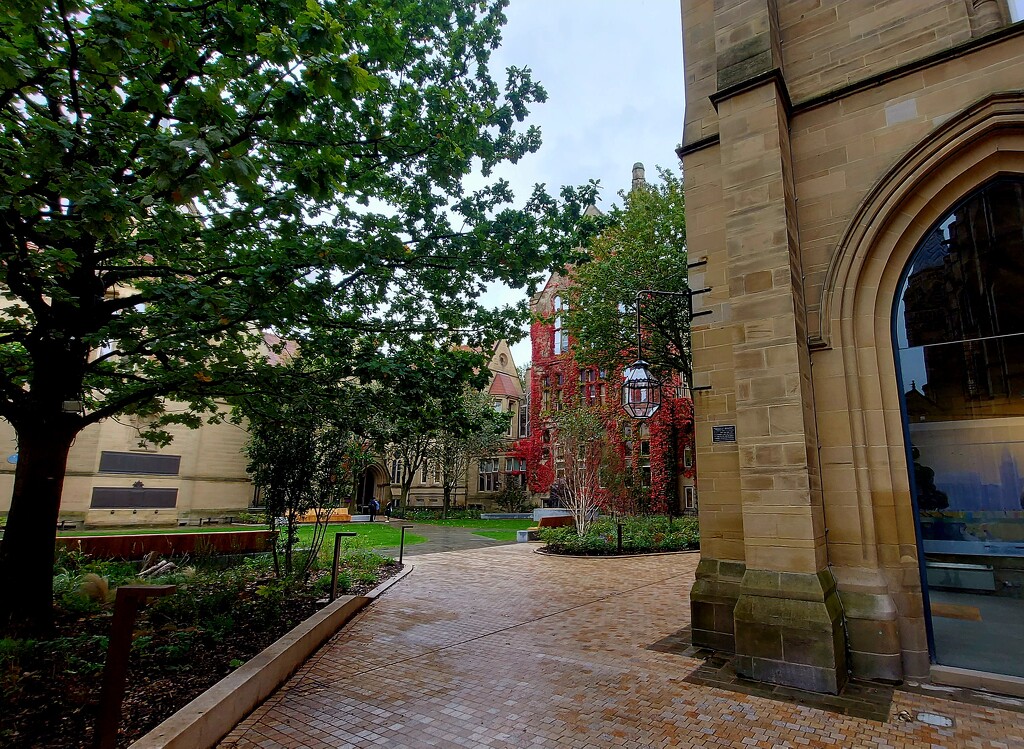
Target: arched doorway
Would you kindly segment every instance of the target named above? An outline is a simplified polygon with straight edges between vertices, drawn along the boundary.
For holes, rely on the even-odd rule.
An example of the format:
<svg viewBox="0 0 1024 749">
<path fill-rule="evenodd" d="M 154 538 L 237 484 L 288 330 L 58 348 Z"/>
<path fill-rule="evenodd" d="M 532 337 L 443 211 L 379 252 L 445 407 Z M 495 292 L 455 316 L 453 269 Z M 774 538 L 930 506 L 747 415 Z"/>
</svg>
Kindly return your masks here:
<svg viewBox="0 0 1024 749">
<path fill-rule="evenodd" d="M 923 582 L 930 622 L 930 649 L 935 663 L 1024 677 L 1024 536 L 1024 177 L 999 177 L 978 189 L 939 219 L 915 248 L 900 282 L 893 310 L 893 334 Z"/>
<path fill-rule="evenodd" d="M 367 514 L 371 500 L 376 498 L 383 509 L 390 497 L 384 498 L 385 487 L 389 486 L 385 473 L 379 466 L 371 465 L 364 470 L 359 480 L 357 490 L 355 514 Z"/>
</svg>

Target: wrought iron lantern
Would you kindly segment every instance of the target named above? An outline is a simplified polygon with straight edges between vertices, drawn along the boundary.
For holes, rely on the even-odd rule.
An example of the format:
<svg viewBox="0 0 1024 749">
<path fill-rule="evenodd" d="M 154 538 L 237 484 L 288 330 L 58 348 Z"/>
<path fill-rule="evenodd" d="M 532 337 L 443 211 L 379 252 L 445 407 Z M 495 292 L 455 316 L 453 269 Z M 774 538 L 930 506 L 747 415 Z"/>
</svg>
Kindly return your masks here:
<svg viewBox="0 0 1024 749">
<path fill-rule="evenodd" d="M 674 292 L 645 289 L 637 291 L 635 298 L 637 343 L 637 360 L 624 370 L 621 394 L 621 406 L 634 419 L 646 419 L 654 415 L 660 407 L 662 395 L 661 382 L 650 370 L 650 365 L 643 359 L 640 302 L 642 295 L 657 295 L 690 297 L 690 292 Z"/>
<path fill-rule="evenodd" d="M 651 371 L 647 362 L 639 359 L 623 371 L 623 383 L 621 393 L 621 403 L 623 408 L 633 419 L 646 419 L 654 415 L 661 405 L 661 382 Z"/>
</svg>

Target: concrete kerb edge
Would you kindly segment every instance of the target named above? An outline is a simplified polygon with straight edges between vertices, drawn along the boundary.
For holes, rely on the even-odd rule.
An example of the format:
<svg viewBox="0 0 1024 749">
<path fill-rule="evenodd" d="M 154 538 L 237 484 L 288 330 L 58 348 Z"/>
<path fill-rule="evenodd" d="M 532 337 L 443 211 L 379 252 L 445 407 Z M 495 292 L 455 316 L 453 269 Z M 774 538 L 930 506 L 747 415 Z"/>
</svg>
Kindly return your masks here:
<svg viewBox="0 0 1024 749">
<path fill-rule="evenodd" d="M 213 747 L 239 723 L 283 684 L 322 645 L 365 607 L 413 570 L 412 565 L 407 565 L 400 573 L 363 596 L 343 596 L 314 614 L 227 676 L 208 689 L 131 745 L 129 749 L 204 749 Z"/>
<path fill-rule="evenodd" d="M 414 566 L 409 564 L 404 564 L 402 570 L 393 577 L 385 581 L 372 590 L 367 593 L 366 597 L 371 600 L 375 600 L 393 586 L 413 571 Z"/>
<path fill-rule="evenodd" d="M 608 555 L 581 555 L 559 554 L 553 553 L 546 551 L 546 547 L 534 548 L 533 553 L 553 558 L 586 559 L 618 559 L 639 558 L 657 556 L 662 556 L 699 553 L 700 548 L 675 551 Z"/>
</svg>

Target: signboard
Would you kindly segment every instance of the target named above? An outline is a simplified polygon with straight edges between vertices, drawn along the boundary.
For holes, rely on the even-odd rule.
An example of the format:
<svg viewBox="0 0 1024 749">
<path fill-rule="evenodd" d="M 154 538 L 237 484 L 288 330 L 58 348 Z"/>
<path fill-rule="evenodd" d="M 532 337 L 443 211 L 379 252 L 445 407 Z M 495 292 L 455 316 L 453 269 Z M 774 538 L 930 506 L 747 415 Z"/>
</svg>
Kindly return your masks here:
<svg viewBox="0 0 1024 749">
<path fill-rule="evenodd" d="M 736 425 L 720 425 L 712 427 L 712 439 L 713 443 L 732 443 L 736 442 Z"/>
</svg>

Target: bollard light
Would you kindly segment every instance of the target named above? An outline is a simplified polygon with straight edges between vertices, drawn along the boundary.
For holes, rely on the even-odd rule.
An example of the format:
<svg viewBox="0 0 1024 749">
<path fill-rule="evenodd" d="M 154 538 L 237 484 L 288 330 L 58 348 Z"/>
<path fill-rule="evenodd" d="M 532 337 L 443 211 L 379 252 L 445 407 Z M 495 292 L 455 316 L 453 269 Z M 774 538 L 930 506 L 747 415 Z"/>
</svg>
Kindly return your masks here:
<svg viewBox="0 0 1024 749">
<path fill-rule="evenodd" d="M 342 542 L 345 537 L 352 537 L 358 535 L 356 532 L 337 532 L 335 535 L 331 579 L 331 586 L 329 599 L 332 603 L 337 597 L 337 586 L 341 548 Z"/>
</svg>

